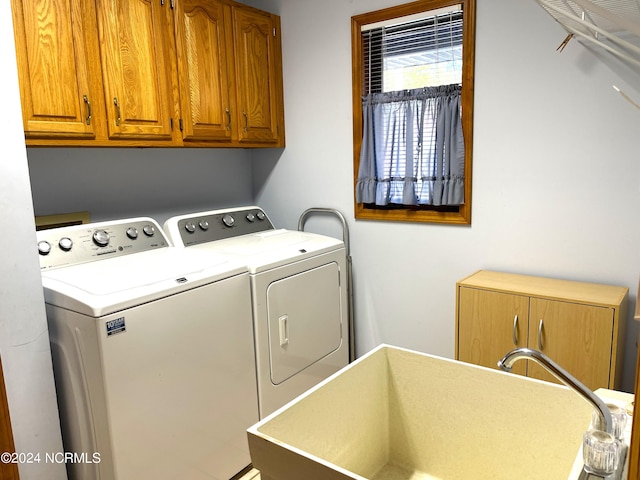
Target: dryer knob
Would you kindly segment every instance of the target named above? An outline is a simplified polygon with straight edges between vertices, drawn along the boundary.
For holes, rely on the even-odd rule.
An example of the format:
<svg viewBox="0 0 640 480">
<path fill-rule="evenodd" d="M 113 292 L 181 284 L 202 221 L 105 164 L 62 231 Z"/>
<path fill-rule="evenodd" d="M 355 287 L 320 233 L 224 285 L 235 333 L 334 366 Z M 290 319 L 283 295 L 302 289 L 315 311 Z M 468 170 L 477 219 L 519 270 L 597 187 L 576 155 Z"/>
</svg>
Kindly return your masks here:
<svg viewBox="0 0 640 480">
<path fill-rule="evenodd" d="M 223 216 L 222 221 L 225 226 L 230 227 L 234 226 L 235 222 L 235 220 L 233 216 L 229 214 L 227 214 Z"/>
<path fill-rule="evenodd" d="M 252 213 L 248 213 L 246 217 L 247 221 L 251 223 L 255 221 L 256 218 L 254 214 Z"/>
<path fill-rule="evenodd" d="M 196 227 L 194 223 L 189 222 L 184 225 L 185 230 L 189 233 L 194 233 L 196 229 Z"/>
<path fill-rule="evenodd" d="M 208 230 L 209 226 L 209 225 L 208 221 L 204 220 L 201 220 L 198 225 L 199 225 L 200 229 L 204 231 Z"/>
<path fill-rule="evenodd" d="M 64 237 L 60 239 L 58 244 L 60 248 L 64 251 L 70 251 L 73 245 L 73 241 L 68 237 Z"/>
<path fill-rule="evenodd" d="M 103 247 L 107 246 L 109 243 L 110 238 L 108 233 L 104 230 L 96 230 L 93 234 L 93 239 L 94 243 L 98 246 Z"/>
<path fill-rule="evenodd" d="M 260 211 L 256 213 L 256 215 L 259 220 L 261 221 L 265 220 L 266 216 L 264 212 Z"/>
<path fill-rule="evenodd" d="M 51 246 L 49 242 L 45 241 L 42 241 L 38 242 L 38 250 L 39 254 L 44 256 L 49 254 L 51 250 Z"/>
<path fill-rule="evenodd" d="M 151 225 L 148 224 L 143 227 L 143 231 L 145 235 L 149 237 L 153 237 L 155 234 L 155 228 Z"/>
</svg>

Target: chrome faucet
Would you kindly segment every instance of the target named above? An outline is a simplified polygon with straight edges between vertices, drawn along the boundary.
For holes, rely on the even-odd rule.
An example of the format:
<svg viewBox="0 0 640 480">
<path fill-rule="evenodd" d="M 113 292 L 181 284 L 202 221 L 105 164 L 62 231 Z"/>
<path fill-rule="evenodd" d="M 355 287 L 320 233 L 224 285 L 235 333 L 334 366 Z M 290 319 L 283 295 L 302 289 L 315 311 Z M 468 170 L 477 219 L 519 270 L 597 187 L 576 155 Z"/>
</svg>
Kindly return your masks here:
<svg viewBox="0 0 640 480">
<path fill-rule="evenodd" d="M 548 357 L 539 351 L 527 348 L 517 348 L 507 353 L 498 363 L 498 367 L 507 372 L 511 371 L 513 364 L 520 359 L 527 359 L 532 360 L 539 364 L 557 378 L 564 384 L 573 390 L 586 400 L 594 408 L 599 418 L 598 429 L 613 435 L 613 422 L 611 414 L 607 405 L 587 387 L 568 372 Z"/>
</svg>

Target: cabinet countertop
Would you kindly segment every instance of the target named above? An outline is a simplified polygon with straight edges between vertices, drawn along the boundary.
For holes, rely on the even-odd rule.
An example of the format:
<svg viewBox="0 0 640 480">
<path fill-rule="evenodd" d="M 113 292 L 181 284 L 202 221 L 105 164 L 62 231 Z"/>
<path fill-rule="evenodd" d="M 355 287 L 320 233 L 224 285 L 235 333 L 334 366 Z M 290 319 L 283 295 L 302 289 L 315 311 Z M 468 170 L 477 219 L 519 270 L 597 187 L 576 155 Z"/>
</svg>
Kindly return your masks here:
<svg viewBox="0 0 640 480">
<path fill-rule="evenodd" d="M 550 278 L 527 275 L 481 270 L 458 282 L 458 286 L 499 290 L 510 293 L 531 296 L 537 296 L 551 299 L 568 300 L 606 306 L 615 306 L 620 304 L 628 293 L 628 288 L 619 286 Z"/>
</svg>

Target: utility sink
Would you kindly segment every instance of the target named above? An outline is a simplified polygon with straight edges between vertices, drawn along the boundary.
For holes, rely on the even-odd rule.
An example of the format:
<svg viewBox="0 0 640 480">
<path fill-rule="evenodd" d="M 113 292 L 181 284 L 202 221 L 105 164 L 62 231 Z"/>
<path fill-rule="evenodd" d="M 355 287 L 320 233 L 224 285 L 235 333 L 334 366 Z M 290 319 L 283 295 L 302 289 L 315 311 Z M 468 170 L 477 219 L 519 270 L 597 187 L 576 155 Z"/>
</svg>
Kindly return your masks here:
<svg viewBox="0 0 640 480">
<path fill-rule="evenodd" d="M 381 345 L 249 429 L 248 438 L 253 466 L 261 471 L 262 480 L 395 480 L 568 479 L 591 418 L 591 407 L 579 396 L 565 387 L 494 370 L 385 345 Z"/>
</svg>

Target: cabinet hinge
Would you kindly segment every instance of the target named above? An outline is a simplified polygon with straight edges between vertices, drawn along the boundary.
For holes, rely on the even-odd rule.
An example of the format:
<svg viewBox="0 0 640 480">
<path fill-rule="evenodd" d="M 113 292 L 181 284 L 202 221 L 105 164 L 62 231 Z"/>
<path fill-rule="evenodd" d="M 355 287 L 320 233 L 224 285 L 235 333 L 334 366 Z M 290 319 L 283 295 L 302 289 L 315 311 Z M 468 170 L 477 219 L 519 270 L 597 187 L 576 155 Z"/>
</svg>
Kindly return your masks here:
<svg viewBox="0 0 640 480">
<path fill-rule="evenodd" d="M 180 131 L 183 131 L 183 120 L 181 117 L 179 120 L 179 127 Z"/>
</svg>

